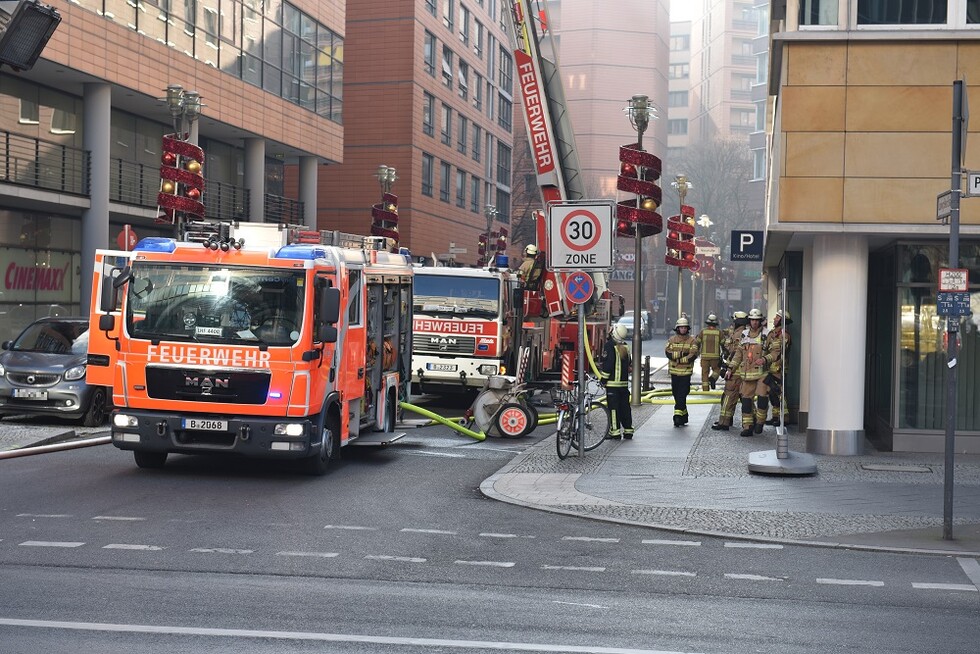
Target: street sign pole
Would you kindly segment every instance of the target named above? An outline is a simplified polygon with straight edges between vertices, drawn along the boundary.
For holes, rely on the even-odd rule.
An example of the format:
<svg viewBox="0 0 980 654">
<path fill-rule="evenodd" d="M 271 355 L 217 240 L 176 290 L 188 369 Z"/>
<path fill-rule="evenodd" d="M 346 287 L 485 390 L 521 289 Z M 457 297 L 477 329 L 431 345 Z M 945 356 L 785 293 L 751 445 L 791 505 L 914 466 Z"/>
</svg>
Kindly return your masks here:
<svg viewBox="0 0 980 654">
<path fill-rule="evenodd" d="M 943 540 L 952 540 L 955 440 L 957 409 L 957 365 L 959 326 L 960 316 L 955 314 L 947 316 L 947 380 L 944 471 L 944 501 Z M 956 80 L 953 84 L 951 174 L 949 257 L 949 267 L 954 269 L 959 267 L 959 236 L 961 180 L 964 142 L 963 136 L 967 129 L 968 113 L 964 80 Z"/>
</svg>

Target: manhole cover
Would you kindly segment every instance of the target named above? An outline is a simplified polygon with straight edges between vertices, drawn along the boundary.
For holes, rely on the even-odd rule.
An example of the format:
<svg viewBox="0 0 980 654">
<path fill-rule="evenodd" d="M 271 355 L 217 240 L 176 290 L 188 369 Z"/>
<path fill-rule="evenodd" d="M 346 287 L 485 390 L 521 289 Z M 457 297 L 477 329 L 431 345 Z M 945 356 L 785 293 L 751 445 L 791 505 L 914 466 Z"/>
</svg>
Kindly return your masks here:
<svg viewBox="0 0 980 654">
<path fill-rule="evenodd" d="M 869 471 L 895 472 L 930 473 L 934 471 L 930 467 L 921 465 L 880 464 L 865 464 L 860 467 Z"/>
</svg>

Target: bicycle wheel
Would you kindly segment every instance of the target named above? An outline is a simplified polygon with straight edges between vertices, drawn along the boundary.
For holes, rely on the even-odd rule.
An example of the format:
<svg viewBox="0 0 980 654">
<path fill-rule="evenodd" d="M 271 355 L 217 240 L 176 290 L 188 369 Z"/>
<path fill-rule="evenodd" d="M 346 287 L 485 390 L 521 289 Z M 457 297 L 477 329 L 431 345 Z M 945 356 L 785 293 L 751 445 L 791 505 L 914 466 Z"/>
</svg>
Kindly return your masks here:
<svg viewBox="0 0 980 654">
<path fill-rule="evenodd" d="M 560 459 L 564 459 L 570 454 L 572 443 L 571 416 L 569 411 L 559 410 L 556 423 L 557 427 L 556 438 L 556 442 L 557 454 Z"/>
<path fill-rule="evenodd" d="M 585 416 L 584 441 L 584 450 L 589 451 L 593 450 L 599 446 L 606 438 L 609 432 L 610 424 L 610 416 L 608 408 L 604 405 L 594 401 Z"/>
</svg>

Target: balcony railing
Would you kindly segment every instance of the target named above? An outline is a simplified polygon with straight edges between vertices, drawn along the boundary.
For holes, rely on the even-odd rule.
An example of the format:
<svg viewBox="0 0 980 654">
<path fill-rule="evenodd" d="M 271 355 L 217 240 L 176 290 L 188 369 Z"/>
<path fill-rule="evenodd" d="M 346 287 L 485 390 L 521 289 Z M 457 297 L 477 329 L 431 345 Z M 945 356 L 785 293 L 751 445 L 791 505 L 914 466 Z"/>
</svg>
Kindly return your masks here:
<svg viewBox="0 0 980 654">
<path fill-rule="evenodd" d="M 0 131 L 0 181 L 78 195 L 89 195 L 89 153 L 81 149 L 43 140 Z"/>
<path fill-rule="evenodd" d="M 215 181 L 206 181 L 205 191 L 203 195 L 207 218 L 226 221 L 231 220 L 248 220 L 249 191 L 243 187 Z"/>
<path fill-rule="evenodd" d="M 264 222 L 271 223 L 304 224 L 303 214 L 304 210 L 304 202 L 267 193 L 264 197 Z"/>
</svg>

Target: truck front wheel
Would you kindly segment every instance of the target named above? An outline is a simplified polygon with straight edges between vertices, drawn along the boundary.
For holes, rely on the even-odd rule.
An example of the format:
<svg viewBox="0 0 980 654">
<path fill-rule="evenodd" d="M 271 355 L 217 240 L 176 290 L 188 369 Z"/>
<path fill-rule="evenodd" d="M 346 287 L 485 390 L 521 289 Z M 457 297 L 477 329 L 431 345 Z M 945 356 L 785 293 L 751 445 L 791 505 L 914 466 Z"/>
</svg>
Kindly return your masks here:
<svg viewBox="0 0 980 654">
<path fill-rule="evenodd" d="M 304 462 L 306 474 L 320 476 L 326 473 L 332 461 L 336 458 L 339 448 L 339 419 L 333 415 L 327 415 L 324 420 L 320 433 L 320 446 L 315 454 Z"/>
<path fill-rule="evenodd" d="M 168 454 L 167 452 L 157 452 L 134 450 L 133 454 L 137 467 L 144 469 L 159 469 L 164 467 Z"/>
</svg>

